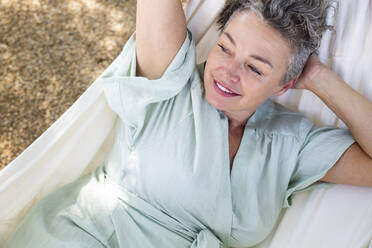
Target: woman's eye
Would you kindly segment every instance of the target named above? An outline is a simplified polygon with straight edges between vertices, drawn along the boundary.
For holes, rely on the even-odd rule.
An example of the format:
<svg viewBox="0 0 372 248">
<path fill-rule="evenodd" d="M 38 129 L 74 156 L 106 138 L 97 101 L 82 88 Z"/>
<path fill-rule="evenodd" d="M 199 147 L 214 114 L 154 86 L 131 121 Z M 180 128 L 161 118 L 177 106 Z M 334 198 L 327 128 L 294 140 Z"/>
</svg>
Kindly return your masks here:
<svg viewBox="0 0 372 248">
<path fill-rule="evenodd" d="M 220 44 L 218 44 L 218 45 L 224 53 L 227 53 L 227 49 L 223 46 Z"/>
<path fill-rule="evenodd" d="M 263 74 L 261 72 L 257 70 L 254 66 L 249 65 L 248 67 L 251 69 L 249 70 L 251 70 L 257 74 L 261 76 Z"/>
</svg>

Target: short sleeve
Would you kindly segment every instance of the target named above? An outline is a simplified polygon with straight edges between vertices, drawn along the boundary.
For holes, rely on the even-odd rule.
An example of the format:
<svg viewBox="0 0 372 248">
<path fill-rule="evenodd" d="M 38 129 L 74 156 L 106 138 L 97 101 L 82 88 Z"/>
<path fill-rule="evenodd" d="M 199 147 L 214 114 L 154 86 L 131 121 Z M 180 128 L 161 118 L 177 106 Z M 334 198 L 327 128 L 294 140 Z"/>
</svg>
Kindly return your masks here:
<svg viewBox="0 0 372 248">
<path fill-rule="evenodd" d="M 191 32 L 187 29 L 187 34 L 184 42 L 166 70 L 160 78 L 155 80 L 150 80 L 144 77 L 136 77 L 136 53 L 135 32 L 130 38 L 125 45 L 122 51 L 112 64 L 104 72 L 99 79 L 103 86 L 105 96 L 111 109 L 116 112 L 125 125 L 130 127 L 132 135 L 143 125 L 146 117 L 151 111 L 151 105 L 167 100 L 176 96 L 186 85 L 190 80 L 196 68 L 195 47 Z"/>
<path fill-rule="evenodd" d="M 302 145 L 299 150 L 295 168 L 292 174 L 289 185 L 287 190 L 284 204 L 284 208 L 291 206 L 291 194 L 319 187 L 329 186 L 330 183 L 319 181 L 338 160 L 342 155 L 355 141 L 348 129 L 341 129 L 334 127 L 319 127 L 313 124 L 308 120 L 304 122 L 301 128 L 302 130 L 306 130 L 304 136 Z"/>
</svg>

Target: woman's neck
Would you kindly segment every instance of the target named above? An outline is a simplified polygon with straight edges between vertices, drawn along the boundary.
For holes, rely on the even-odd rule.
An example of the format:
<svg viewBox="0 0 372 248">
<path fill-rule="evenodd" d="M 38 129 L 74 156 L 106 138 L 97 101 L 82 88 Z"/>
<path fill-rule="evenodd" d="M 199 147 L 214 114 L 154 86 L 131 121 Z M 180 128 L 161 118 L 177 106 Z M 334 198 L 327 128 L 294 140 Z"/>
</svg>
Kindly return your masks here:
<svg viewBox="0 0 372 248">
<path fill-rule="evenodd" d="M 227 117 L 228 117 L 229 123 L 229 130 L 234 132 L 235 131 L 239 131 L 243 129 L 244 129 L 245 126 L 250 117 L 254 114 L 255 111 L 254 111 L 250 113 L 245 113 L 245 115 L 241 115 L 233 114 L 228 112 L 224 112 Z"/>
</svg>

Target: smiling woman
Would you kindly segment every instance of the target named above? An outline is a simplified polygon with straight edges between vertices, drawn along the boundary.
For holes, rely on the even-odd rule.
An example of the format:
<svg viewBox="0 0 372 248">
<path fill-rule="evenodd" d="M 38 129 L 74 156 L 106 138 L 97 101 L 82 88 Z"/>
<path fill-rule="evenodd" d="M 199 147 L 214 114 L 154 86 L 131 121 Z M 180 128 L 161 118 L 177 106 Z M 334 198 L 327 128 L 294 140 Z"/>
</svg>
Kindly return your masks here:
<svg viewBox="0 0 372 248">
<path fill-rule="evenodd" d="M 325 17 L 326 0 L 310 1 L 264 0 L 228 0 L 220 15 L 223 25 L 220 37 L 205 63 L 197 65 L 193 36 L 179 16 L 182 10 L 179 0 L 162 0 L 162 4 L 152 1 L 138 0 L 138 29 L 131 37 L 118 57 L 100 79 L 109 106 L 118 116 L 113 147 L 103 164 L 92 173 L 54 192 L 34 207 L 4 247 L 37 247 L 41 245 L 53 247 L 190 247 L 194 248 L 251 247 L 263 241 L 274 228 L 283 208 L 290 207 L 293 193 L 327 185 L 319 180 L 365 185 L 371 185 L 372 173 L 372 150 L 370 128 L 367 124 L 371 122 L 371 103 L 347 87 L 344 81 L 318 61 L 316 56 L 311 56 L 302 74 L 297 63 L 303 54 L 309 55 L 316 47 Z M 296 87 L 305 88 L 315 93 L 350 125 L 351 132 L 333 127 L 318 127 L 301 114 L 289 110 L 269 99 L 270 96 L 284 94 L 299 78 Z M 289 21 L 291 34 L 296 34 L 296 43 L 289 41 L 284 31 Z M 356 106 L 358 111 L 343 106 L 342 102 L 348 95 L 349 106 Z M 274 19 L 278 23 L 287 21 L 283 27 L 275 25 Z"/>
</svg>

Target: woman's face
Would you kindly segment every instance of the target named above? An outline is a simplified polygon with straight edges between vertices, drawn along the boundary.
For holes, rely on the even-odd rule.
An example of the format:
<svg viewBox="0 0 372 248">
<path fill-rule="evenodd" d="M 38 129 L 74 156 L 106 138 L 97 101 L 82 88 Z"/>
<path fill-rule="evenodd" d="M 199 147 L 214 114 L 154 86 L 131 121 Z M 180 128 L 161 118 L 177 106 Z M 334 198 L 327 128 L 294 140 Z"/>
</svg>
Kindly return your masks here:
<svg viewBox="0 0 372 248">
<path fill-rule="evenodd" d="M 206 92 L 206 98 L 209 103 L 218 109 L 222 110 L 228 115 L 234 116 L 238 119 L 248 118 L 269 96 L 282 94 L 289 88 L 280 84 L 281 80 L 286 72 L 291 50 L 288 43 L 281 36 L 278 32 L 263 22 L 257 14 L 251 11 L 245 11 L 236 15 L 229 23 L 220 37 L 217 43 L 209 54 L 204 73 L 204 84 Z M 225 88 L 221 90 L 221 86 Z"/>
</svg>

